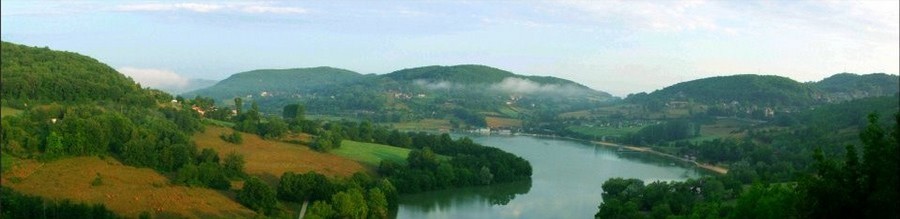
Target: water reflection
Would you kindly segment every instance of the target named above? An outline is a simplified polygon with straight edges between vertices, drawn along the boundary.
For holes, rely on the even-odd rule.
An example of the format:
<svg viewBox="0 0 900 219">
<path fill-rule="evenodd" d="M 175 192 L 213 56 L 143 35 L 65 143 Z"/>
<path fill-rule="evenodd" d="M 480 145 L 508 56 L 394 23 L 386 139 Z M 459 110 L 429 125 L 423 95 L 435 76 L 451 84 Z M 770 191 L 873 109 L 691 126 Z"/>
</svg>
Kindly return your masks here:
<svg viewBox="0 0 900 219">
<path fill-rule="evenodd" d="M 532 180 L 500 185 L 445 190 L 402 196 L 397 211 L 396 218 L 588 218 L 594 215 L 601 200 L 603 182 L 613 177 L 636 178 L 646 182 L 680 180 L 697 177 L 704 174 L 696 168 L 683 162 L 641 153 L 621 152 L 612 147 L 600 146 L 589 143 L 569 140 L 523 136 L 468 136 L 478 143 L 499 148 L 522 157 L 532 163 L 533 173 Z"/>
<path fill-rule="evenodd" d="M 437 211 L 451 207 L 460 203 L 486 203 L 490 205 L 506 205 L 518 195 L 526 194 L 530 191 L 532 184 L 532 180 L 525 180 L 521 181 L 489 186 L 472 187 L 428 192 L 401 196 L 399 204 L 406 208 L 411 208 L 418 211 Z"/>
</svg>

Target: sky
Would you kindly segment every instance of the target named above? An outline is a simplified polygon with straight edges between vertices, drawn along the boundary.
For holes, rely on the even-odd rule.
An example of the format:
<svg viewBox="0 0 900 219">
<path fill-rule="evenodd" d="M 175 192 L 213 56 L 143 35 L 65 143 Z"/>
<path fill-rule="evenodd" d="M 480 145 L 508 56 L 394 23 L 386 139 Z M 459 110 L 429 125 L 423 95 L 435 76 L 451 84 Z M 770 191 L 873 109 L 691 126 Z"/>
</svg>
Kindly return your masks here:
<svg viewBox="0 0 900 219">
<path fill-rule="evenodd" d="M 897 74 L 900 70 L 900 1 L 802 1 L 798 0 L 750 1 L 611 1 L 183 1 L 4 1 L 0 2 L 0 37 L 3 41 L 75 52 L 93 57 L 146 85 L 184 84 L 190 78 L 222 80 L 235 73 L 258 69 L 330 66 L 359 72 L 383 74 L 402 69 L 432 65 L 482 64 L 525 75 L 553 76 L 571 80 L 622 97 L 630 93 L 649 92 L 680 82 L 719 75 L 748 74 L 780 75 L 803 82 L 816 81 L 839 72 Z"/>
</svg>

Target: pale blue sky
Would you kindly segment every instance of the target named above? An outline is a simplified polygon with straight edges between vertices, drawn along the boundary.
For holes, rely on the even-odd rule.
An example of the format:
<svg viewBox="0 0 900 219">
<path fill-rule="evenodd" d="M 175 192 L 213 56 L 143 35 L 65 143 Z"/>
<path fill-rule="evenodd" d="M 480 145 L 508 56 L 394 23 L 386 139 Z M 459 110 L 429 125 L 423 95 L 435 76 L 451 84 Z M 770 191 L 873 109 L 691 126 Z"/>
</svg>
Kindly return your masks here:
<svg viewBox="0 0 900 219">
<path fill-rule="evenodd" d="M 678 82 L 717 75 L 752 73 L 782 75 L 801 81 L 813 81 L 841 72 L 897 74 L 900 70 L 900 5 L 895 1 L 678 1 L 655 1 L 227 1 L 3 1 L 0 37 L 4 41 L 76 52 L 94 57 L 146 84 L 183 82 L 184 78 L 225 79 L 229 74 L 256 69 L 331 66 L 366 73 L 387 73 L 399 69 L 429 65 L 483 64 L 527 75 L 547 75 L 569 79 L 618 96 L 644 91 L 652 91 Z"/>
</svg>

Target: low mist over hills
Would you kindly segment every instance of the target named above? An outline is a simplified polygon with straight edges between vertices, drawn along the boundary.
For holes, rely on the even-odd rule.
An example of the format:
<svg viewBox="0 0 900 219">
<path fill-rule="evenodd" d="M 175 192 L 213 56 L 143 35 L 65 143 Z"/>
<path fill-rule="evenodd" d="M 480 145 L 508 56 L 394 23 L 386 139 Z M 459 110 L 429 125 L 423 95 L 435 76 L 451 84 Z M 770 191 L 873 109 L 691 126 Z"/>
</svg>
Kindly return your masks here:
<svg viewBox="0 0 900 219">
<path fill-rule="evenodd" d="M 346 70 L 328 67 L 304 68 L 276 70 L 257 70 L 236 74 L 211 87 L 184 94 L 187 98 L 197 95 L 211 97 L 221 103 L 230 104 L 235 97 L 258 102 L 264 111 L 277 112 L 282 106 L 292 103 L 303 103 L 312 113 L 367 115 L 391 121 L 414 119 L 437 117 L 447 115 L 476 124 L 482 124 L 484 119 L 465 119 L 470 117 L 477 118 L 484 114 L 493 114 L 503 117 L 516 118 L 541 112 L 562 112 L 586 108 L 614 98 L 610 95 L 568 80 L 552 77 L 526 76 L 482 65 L 458 65 L 454 66 L 430 66 L 406 69 L 380 75 L 372 74 L 365 75 Z"/>
</svg>

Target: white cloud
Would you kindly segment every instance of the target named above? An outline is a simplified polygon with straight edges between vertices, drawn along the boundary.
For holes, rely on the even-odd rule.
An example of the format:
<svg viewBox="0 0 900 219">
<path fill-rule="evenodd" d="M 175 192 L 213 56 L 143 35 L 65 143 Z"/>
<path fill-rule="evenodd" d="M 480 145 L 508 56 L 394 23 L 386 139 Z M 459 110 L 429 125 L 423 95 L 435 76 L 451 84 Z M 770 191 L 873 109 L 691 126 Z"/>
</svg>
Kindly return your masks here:
<svg viewBox="0 0 900 219">
<path fill-rule="evenodd" d="M 160 89 L 181 89 L 186 88 L 189 84 L 189 79 L 182 76 L 174 72 L 166 70 L 142 68 L 126 67 L 116 69 L 121 73 L 130 77 L 137 82 L 146 87 L 150 87 Z"/>
<path fill-rule="evenodd" d="M 490 88 L 495 90 L 508 92 L 509 93 L 528 94 L 533 93 L 556 94 L 564 94 L 569 95 L 578 93 L 581 90 L 571 85 L 543 84 L 526 79 L 512 77 L 508 77 L 499 83 L 491 85 Z"/>
<path fill-rule="evenodd" d="M 235 12 L 259 14 L 301 14 L 309 12 L 305 8 L 282 6 L 277 6 L 264 2 L 241 2 L 239 3 L 148 3 L 128 4 L 116 6 L 114 10 L 121 11 L 149 11 L 153 12 L 166 11 L 181 11 L 181 10 L 201 13 L 222 12 Z"/>
<path fill-rule="evenodd" d="M 263 13 L 286 14 L 302 14 L 307 12 L 307 10 L 302 8 L 292 7 L 278 7 L 258 5 L 252 5 L 241 8 L 242 11 L 249 13 Z"/>
<path fill-rule="evenodd" d="M 445 81 L 431 82 L 424 80 L 419 79 L 414 81 L 414 84 L 424 87 L 428 89 L 436 90 L 443 89 L 447 89 L 452 88 L 457 86 L 455 84 Z"/>
</svg>

